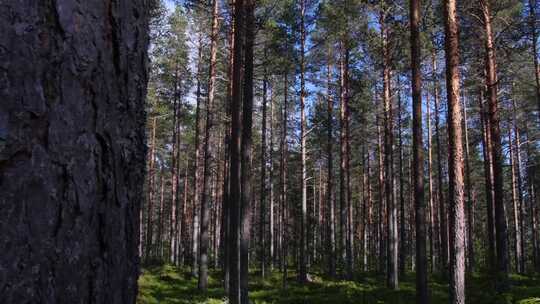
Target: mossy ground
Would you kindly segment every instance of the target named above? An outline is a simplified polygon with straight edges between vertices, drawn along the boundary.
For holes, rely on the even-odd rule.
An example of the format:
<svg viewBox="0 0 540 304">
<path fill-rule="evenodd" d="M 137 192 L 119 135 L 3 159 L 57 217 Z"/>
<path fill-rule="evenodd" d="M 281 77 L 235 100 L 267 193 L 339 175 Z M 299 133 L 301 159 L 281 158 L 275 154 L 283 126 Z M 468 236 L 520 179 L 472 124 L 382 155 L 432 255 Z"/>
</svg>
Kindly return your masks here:
<svg viewBox="0 0 540 304">
<path fill-rule="evenodd" d="M 383 277 L 368 273 L 364 274 L 358 274 L 354 281 L 334 281 L 317 274 L 312 275 L 312 282 L 302 286 L 296 282 L 292 273 L 288 281 L 288 289 L 283 289 L 281 273 L 276 272 L 269 275 L 263 281 L 257 271 L 250 274 L 250 298 L 253 304 L 271 303 L 298 304 L 304 303 L 315 304 L 354 304 L 377 304 L 381 303 L 396 304 L 402 304 L 415 303 L 414 274 L 409 274 L 401 279 L 399 292 L 386 289 Z M 198 303 L 215 304 L 226 303 L 226 295 L 221 285 L 221 278 L 218 272 L 211 272 L 208 292 L 204 294 L 197 290 L 197 280 L 191 276 L 189 271 L 166 265 L 144 269 L 139 280 L 139 293 L 138 304 L 167 303 L 193 304 Z M 481 275 L 475 275 L 468 279 L 467 290 L 467 303 L 484 304 L 508 303 L 531 304 L 540 304 L 540 278 L 512 275 L 512 286 L 509 292 L 504 294 L 497 293 L 492 286 L 492 281 Z M 448 303 L 448 285 L 438 278 L 430 278 L 431 303 Z"/>
</svg>

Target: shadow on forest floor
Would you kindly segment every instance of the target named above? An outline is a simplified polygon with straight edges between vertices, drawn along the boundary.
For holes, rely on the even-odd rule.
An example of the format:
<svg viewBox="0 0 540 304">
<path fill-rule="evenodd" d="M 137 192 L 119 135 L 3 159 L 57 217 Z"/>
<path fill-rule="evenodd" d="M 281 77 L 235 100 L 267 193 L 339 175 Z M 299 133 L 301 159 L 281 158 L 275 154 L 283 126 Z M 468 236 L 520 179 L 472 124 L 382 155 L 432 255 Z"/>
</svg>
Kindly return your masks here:
<svg viewBox="0 0 540 304">
<path fill-rule="evenodd" d="M 289 276 L 287 289 L 282 288 L 282 274 L 277 272 L 268 275 L 266 279 L 262 280 L 258 272 L 251 272 L 250 277 L 250 298 L 253 304 L 274 303 L 297 304 L 348 304 L 377 304 L 381 303 L 394 304 L 404 304 L 415 303 L 414 274 L 410 273 L 401 279 L 399 292 L 386 289 L 383 277 L 370 273 L 356 275 L 355 281 L 336 281 L 317 274 L 312 274 L 312 282 L 304 285 L 296 283 L 293 272 Z M 166 265 L 144 269 L 139 280 L 139 291 L 138 304 L 167 303 L 193 304 L 198 303 L 216 304 L 226 302 L 226 295 L 221 285 L 221 276 L 216 272 L 210 272 L 209 287 L 208 292 L 204 294 L 198 291 L 196 278 L 191 277 L 190 272 L 185 270 Z M 490 280 L 484 276 L 475 275 L 468 280 L 467 289 L 467 303 L 484 304 L 512 303 L 527 304 L 540 304 L 540 278 L 512 275 L 512 287 L 509 292 L 501 295 L 496 293 Z M 442 280 L 438 278 L 430 278 L 431 303 L 448 303 L 448 285 Z"/>
</svg>

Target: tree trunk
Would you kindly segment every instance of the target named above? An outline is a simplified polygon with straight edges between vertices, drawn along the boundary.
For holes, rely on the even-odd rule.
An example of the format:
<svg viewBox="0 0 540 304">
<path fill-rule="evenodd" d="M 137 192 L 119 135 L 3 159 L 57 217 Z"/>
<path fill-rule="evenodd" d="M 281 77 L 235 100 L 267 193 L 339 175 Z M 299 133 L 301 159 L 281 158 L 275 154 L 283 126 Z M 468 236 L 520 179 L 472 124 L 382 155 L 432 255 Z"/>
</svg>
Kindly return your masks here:
<svg viewBox="0 0 540 304">
<path fill-rule="evenodd" d="M 523 192 L 523 184 L 521 172 L 521 144 L 520 133 L 518 125 L 516 102 L 515 97 L 512 100 L 513 123 L 512 123 L 515 141 L 515 156 L 516 154 L 515 168 L 517 179 L 517 191 L 519 206 L 519 228 L 521 232 L 520 237 L 520 241 L 522 257 L 521 262 L 520 269 L 523 274 L 525 272 L 526 258 L 526 253 L 525 248 L 526 248 L 524 236 L 526 232 L 524 225 L 525 219 Z"/>
<path fill-rule="evenodd" d="M 538 58 L 538 50 L 537 48 L 538 40 L 536 14 L 537 0 L 529 0 L 529 24 L 531 33 L 533 62 L 534 66 L 536 85 L 536 95 L 539 119 L 540 119 L 540 68 Z"/>
<path fill-rule="evenodd" d="M 434 204 L 433 195 L 432 152 L 432 140 L 431 117 L 431 105 L 428 97 L 426 95 L 426 110 L 427 114 L 426 121 L 428 132 L 428 146 L 427 144 L 428 152 L 428 180 L 429 202 L 429 232 L 430 246 L 429 251 L 431 259 L 431 266 L 430 270 L 433 273 L 437 264 L 437 257 L 435 253 L 436 243 L 435 234 L 436 236 L 436 220 Z"/>
<path fill-rule="evenodd" d="M 447 210 L 444 192 L 444 178 L 442 152 L 440 134 L 439 111 L 440 113 L 439 87 L 437 73 L 437 63 L 434 51 L 432 51 L 432 67 L 434 78 L 434 83 L 435 129 L 435 137 L 437 148 L 437 164 L 438 190 L 439 214 L 438 219 L 439 227 L 440 255 L 441 271 L 444 277 L 447 275 L 448 263 L 449 261 L 448 256 L 449 252 L 448 241 L 448 233 Z"/>
<path fill-rule="evenodd" d="M 288 81 L 288 70 L 286 70 L 284 74 L 284 99 L 282 113 L 281 161 L 280 168 L 281 182 L 281 235 L 281 261 L 283 274 L 282 279 L 283 287 L 287 289 L 288 263 L 288 255 L 287 251 L 288 247 L 288 231 L 287 218 L 287 160 L 288 156 L 287 137 L 287 118 L 288 114 L 287 110 L 289 82 Z"/>
<path fill-rule="evenodd" d="M 444 8 L 445 24 L 446 77 L 447 91 L 448 112 L 447 117 L 449 146 L 448 165 L 449 173 L 450 235 L 450 302 L 457 304 L 465 304 L 465 224 L 464 201 L 463 156 L 462 131 L 462 121 L 460 97 L 459 54 L 459 47 L 458 24 L 455 0 L 447 0 Z"/>
<path fill-rule="evenodd" d="M 383 88 L 384 122 L 385 122 L 384 137 L 385 147 L 384 152 L 385 180 L 386 219 L 388 227 L 386 231 L 387 233 L 387 285 L 392 289 L 398 289 L 398 246 L 397 223 L 397 211 L 394 203 L 393 192 L 393 176 L 392 172 L 393 158 L 393 126 L 392 103 L 390 95 L 390 58 L 389 35 L 386 20 L 386 11 L 387 9 L 385 1 L 382 1 L 382 9 L 380 13 L 380 18 L 379 22 L 381 29 L 381 33 L 383 48 Z"/>
<path fill-rule="evenodd" d="M 420 0 L 411 0 L 410 5 L 411 54 L 412 72 L 413 126 L 413 178 L 414 190 L 416 241 L 416 302 L 422 304 L 429 303 L 429 293 L 427 279 L 426 233 L 425 229 L 426 225 L 426 209 L 424 197 L 424 175 L 423 170 L 424 157 L 422 131 L 422 103 L 421 99 L 422 95 L 421 58 L 420 33 L 419 29 L 420 15 Z"/>
<path fill-rule="evenodd" d="M 148 43 L 147 14 L 143 1 L 120 1 L 111 2 L 105 1 L 56 3 L 48 1 L 5 2 L 0 7 L 0 15 L 5 16 L 0 23 L 2 52 L 2 81 L 0 113 L 0 194 L 0 246 L 2 250 L 0 265 L 3 281 L 8 277 L 9 284 L 2 284 L 2 301 L 6 303 L 134 303 L 137 295 L 139 228 L 140 207 L 144 199 L 143 189 L 146 164 L 145 133 L 146 60 Z"/>
<path fill-rule="evenodd" d="M 514 249 L 515 270 L 517 273 L 521 273 L 521 264 L 522 255 L 521 248 L 522 248 L 520 243 L 521 239 L 521 232 L 519 223 L 518 204 L 517 184 L 516 173 L 516 167 L 515 154 L 513 146 L 512 133 L 512 129 L 508 127 L 508 138 L 509 156 L 511 171 L 511 186 L 513 214 L 514 242 L 513 241 Z"/>
<path fill-rule="evenodd" d="M 505 219 L 505 210 L 503 196 L 504 196 L 502 163 L 503 163 L 497 96 L 497 81 L 495 51 L 491 23 L 491 16 L 489 0 L 481 0 L 482 10 L 485 29 L 486 67 L 486 83 L 488 95 L 488 101 L 490 128 L 489 128 L 492 144 L 491 148 L 493 171 L 493 178 L 495 218 L 496 241 L 497 271 L 499 287 L 503 290 L 508 289 L 508 265 L 507 230 Z"/>
<path fill-rule="evenodd" d="M 327 248 L 328 260 L 328 272 L 330 277 L 334 278 L 336 274 L 335 240 L 335 233 L 334 229 L 335 215 L 333 191 L 333 149 L 332 145 L 333 139 L 333 102 L 331 88 L 331 52 L 331 48 L 329 48 L 327 56 L 327 90 L 326 94 L 327 102 L 327 190 L 326 201 L 327 199 L 328 217 L 328 244 Z"/>
<path fill-rule="evenodd" d="M 249 304 L 248 293 L 249 252 L 249 246 L 251 234 L 252 199 L 252 175 L 251 171 L 252 157 L 252 133 L 253 91 L 253 78 L 254 71 L 253 64 L 255 32 L 255 0 L 247 0 L 245 6 L 246 21 L 245 32 L 244 75 L 243 79 L 244 85 L 242 127 L 241 154 L 241 219 L 240 242 L 240 255 L 241 263 L 240 280 L 241 304 Z"/>
<path fill-rule="evenodd" d="M 470 155 L 470 151 L 468 129 L 467 104 L 464 97 L 462 102 L 463 108 L 463 134 L 465 142 L 465 173 L 466 185 L 467 205 L 466 209 L 467 215 L 466 235 L 467 243 L 467 249 L 468 273 L 473 273 L 475 268 L 474 233 L 474 196 L 472 182 L 471 178 Z"/>
<path fill-rule="evenodd" d="M 201 85 L 203 52 L 202 50 L 203 46 L 202 35 L 200 35 L 198 41 L 198 53 L 197 72 L 196 99 L 195 122 L 195 149 L 194 182 L 195 186 L 194 189 L 193 206 L 199 206 L 199 198 L 201 186 L 201 155 L 200 131 L 202 127 L 201 124 Z M 192 232 L 192 236 L 193 242 L 191 256 L 192 254 L 192 259 L 191 268 L 193 276 L 197 276 L 198 268 L 198 241 L 199 225 L 198 216 L 196 211 L 194 208 L 192 223 L 193 223 Z"/>
<path fill-rule="evenodd" d="M 300 129 L 301 163 L 301 179 L 302 177 L 301 203 L 300 236 L 300 256 L 298 280 L 302 283 L 307 283 L 307 262 L 306 258 L 307 250 L 307 231 L 306 227 L 307 223 L 307 179 L 306 156 L 306 126 L 305 103 L 306 94 L 305 87 L 305 41 L 306 37 L 305 20 L 305 0 L 301 0 L 301 17 L 300 24 L 301 28 L 300 57 Z"/>
<path fill-rule="evenodd" d="M 145 257 L 148 261 L 151 257 L 153 239 L 153 211 L 155 179 L 155 155 L 156 135 L 156 131 L 157 117 L 153 117 L 152 122 L 152 138 L 150 154 L 149 160 L 148 181 L 148 189 L 147 204 L 148 208 L 147 213 L 147 226 L 145 250 Z"/>
<path fill-rule="evenodd" d="M 231 142 L 230 186 L 229 209 L 230 207 L 229 248 L 229 266 L 230 270 L 229 285 L 229 300 L 231 304 L 240 304 L 240 225 L 241 198 L 240 179 L 240 130 L 242 125 L 240 116 L 242 95 L 241 81 L 243 45 L 243 33 L 245 18 L 245 7 L 244 0 L 235 0 L 233 20 L 234 32 L 234 44 L 232 80 L 231 117 Z"/>
<path fill-rule="evenodd" d="M 266 171 L 267 167 L 266 156 L 266 149 L 267 115 L 267 92 L 268 80 L 267 71 L 265 65 L 264 72 L 263 87 L 262 110 L 261 142 L 261 160 L 260 201 L 260 236 L 259 241 L 261 245 L 260 260 L 261 258 L 261 276 L 265 279 L 266 261 L 266 242 L 265 238 L 266 216 L 265 212 L 266 206 L 265 206 L 267 186 Z"/>
<path fill-rule="evenodd" d="M 198 286 L 199 290 L 206 292 L 208 285 L 208 261 L 210 204 L 212 203 L 211 186 L 211 178 L 212 174 L 211 167 L 214 161 L 213 148 L 211 147 L 213 143 L 212 129 L 214 124 L 213 117 L 213 111 L 216 82 L 217 56 L 218 21 L 219 5 L 217 0 L 213 0 L 211 41 L 210 46 L 210 68 L 209 73 L 208 96 L 206 107 L 206 122 L 205 129 L 204 152 L 203 186 L 201 190 L 201 214 L 200 236 L 199 265 L 199 271 Z"/>
</svg>

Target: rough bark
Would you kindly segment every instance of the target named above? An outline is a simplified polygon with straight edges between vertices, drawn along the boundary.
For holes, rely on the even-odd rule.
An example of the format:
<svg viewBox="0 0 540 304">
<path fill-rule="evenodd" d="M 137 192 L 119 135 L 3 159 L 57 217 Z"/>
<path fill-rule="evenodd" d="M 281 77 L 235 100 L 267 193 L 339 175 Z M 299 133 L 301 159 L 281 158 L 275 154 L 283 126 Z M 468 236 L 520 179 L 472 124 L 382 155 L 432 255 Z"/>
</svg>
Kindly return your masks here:
<svg viewBox="0 0 540 304">
<path fill-rule="evenodd" d="M 504 202 L 503 175 L 502 162 L 503 164 L 501 137 L 498 108 L 497 91 L 498 82 L 497 77 L 495 51 L 491 22 L 491 13 L 489 0 L 481 0 L 485 34 L 486 62 L 486 83 L 488 95 L 488 115 L 490 123 L 489 132 L 491 136 L 492 146 L 491 145 L 493 173 L 494 202 L 495 216 L 496 245 L 497 265 L 497 272 L 499 287 L 504 290 L 508 287 L 508 267 L 507 228 Z"/>
<path fill-rule="evenodd" d="M 240 152 L 241 106 L 242 94 L 241 81 L 243 45 L 243 30 L 245 21 L 244 0 L 235 0 L 233 20 L 234 24 L 234 37 L 232 83 L 231 105 L 230 109 L 231 113 L 231 143 L 230 185 L 229 207 L 230 211 L 229 260 L 230 275 L 229 280 L 229 300 L 231 304 L 240 304 L 240 211 L 241 207 L 240 186 Z"/>
<path fill-rule="evenodd" d="M 448 148 L 449 190 L 450 232 L 450 303 L 461 304 L 465 304 L 465 223 L 464 200 L 463 155 L 462 130 L 462 119 L 460 97 L 459 54 L 459 47 L 458 24 L 455 0 L 447 0 L 444 8 L 445 30 L 446 76 L 448 111 L 447 118 L 449 143 Z"/>
<path fill-rule="evenodd" d="M 254 64 L 253 64 L 255 32 L 255 17 L 254 12 L 255 8 L 255 4 L 254 0 L 246 0 L 245 5 L 245 15 L 246 19 L 245 34 L 245 41 L 243 89 L 242 124 L 241 155 L 241 219 L 240 242 L 240 282 L 241 304 L 249 304 L 248 291 L 249 251 L 249 247 L 251 234 L 252 210 L 252 202 L 253 198 L 252 191 L 252 139 L 253 109 L 253 84 Z"/>
<path fill-rule="evenodd" d="M 143 190 L 146 162 L 145 135 L 146 57 L 148 38 L 146 9 L 143 1 L 101 1 L 84 2 L 68 1 L 50 1 L 4 2 L 0 7 L 0 94 L 0 182 L 0 246 L 2 250 L 0 261 L 0 283 L 3 303 L 134 303 L 137 293 L 139 229 L 139 211 L 144 198 Z"/>
<path fill-rule="evenodd" d="M 412 0 L 410 3 L 410 27 L 411 35 L 410 39 L 411 45 L 413 114 L 413 174 L 415 217 L 416 245 L 416 301 L 421 304 L 429 303 L 429 294 L 427 278 L 426 233 L 425 229 L 426 225 L 426 209 L 424 195 L 424 176 L 423 169 L 424 157 L 422 131 L 422 103 L 421 99 L 422 95 L 421 62 L 421 53 L 419 23 L 420 21 L 420 0 Z"/>
</svg>

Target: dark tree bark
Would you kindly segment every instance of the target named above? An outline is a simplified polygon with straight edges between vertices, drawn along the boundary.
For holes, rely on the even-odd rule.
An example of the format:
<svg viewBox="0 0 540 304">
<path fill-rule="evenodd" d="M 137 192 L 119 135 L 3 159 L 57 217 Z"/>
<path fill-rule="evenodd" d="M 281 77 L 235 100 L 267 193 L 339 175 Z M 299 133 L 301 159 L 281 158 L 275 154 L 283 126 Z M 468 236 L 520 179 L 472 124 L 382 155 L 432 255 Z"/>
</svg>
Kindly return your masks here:
<svg viewBox="0 0 540 304">
<path fill-rule="evenodd" d="M 219 5 L 217 0 L 213 0 L 212 19 L 211 41 L 210 46 L 210 68 L 209 73 L 208 96 L 206 104 L 206 120 L 205 129 L 204 152 L 203 187 L 201 190 L 201 218 L 200 233 L 199 270 L 198 286 L 199 290 L 206 291 L 208 286 L 208 258 L 209 236 L 209 211 L 212 200 L 211 189 L 211 166 L 214 160 L 213 149 L 211 146 L 213 142 L 212 129 L 214 124 L 213 111 L 216 83 L 217 55 L 218 21 Z"/>
<path fill-rule="evenodd" d="M 240 174 L 240 159 L 241 155 L 240 151 L 241 107 L 242 94 L 241 81 L 242 76 L 243 32 L 245 20 L 245 7 L 244 0 L 235 0 L 233 20 L 234 31 L 233 66 L 232 76 L 231 121 L 231 145 L 230 182 L 229 209 L 230 207 L 229 248 L 229 269 L 230 273 L 229 282 L 229 300 L 231 304 L 240 304 L 240 213 L 241 209 Z"/>
<path fill-rule="evenodd" d="M 508 288 L 508 259 L 507 228 L 504 202 L 503 175 L 502 162 L 503 164 L 501 137 L 498 108 L 497 91 L 498 82 L 497 77 L 495 51 L 491 22 L 491 17 L 490 4 L 489 0 L 480 0 L 483 16 L 485 34 L 486 62 L 486 83 L 488 95 L 488 117 L 490 124 L 489 132 L 491 136 L 492 145 L 491 148 L 493 172 L 494 203 L 495 215 L 496 244 L 497 266 L 497 281 L 502 290 Z"/>
<path fill-rule="evenodd" d="M 253 88 L 254 69 L 253 58 L 254 54 L 255 26 L 255 17 L 254 13 L 255 7 L 255 0 L 246 0 L 245 5 L 245 18 L 246 16 L 245 33 L 244 74 L 243 80 L 244 84 L 242 114 L 241 164 L 241 218 L 240 241 L 240 291 L 242 304 L 249 304 L 248 291 L 249 251 L 249 246 L 251 234 L 252 200 L 252 154 Z"/>
<path fill-rule="evenodd" d="M 422 103 L 421 99 L 422 95 L 421 58 L 420 33 L 419 28 L 420 18 L 420 0 L 412 0 L 410 3 L 410 25 L 411 35 L 410 39 L 411 45 L 413 113 L 413 177 L 414 191 L 415 213 L 416 249 L 416 297 L 417 303 L 424 304 L 429 302 L 429 293 L 427 281 L 426 231 L 426 209 L 424 195 L 424 178 L 423 167 L 424 157 L 422 133 Z"/>
<path fill-rule="evenodd" d="M 445 30 L 446 76 L 448 111 L 447 118 L 449 143 L 448 148 L 449 185 L 450 237 L 450 303 L 461 304 L 465 304 L 465 223 L 464 200 L 463 155 L 462 130 L 462 119 L 460 99 L 459 51 L 458 23 L 455 0 L 447 0 L 444 8 Z"/>
<path fill-rule="evenodd" d="M 143 1 L 121 1 L 110 2 L 104 1 L 82 2 L 71 1 L 53 2 L 48 1 L 4 2 L 0 7 L 0 78 L 5 80 L 0 86 L 0 182 L 0 232 L 2 301 L 6 303 L 134 303 L 137 295 L 139 228 L 139 211 L 144 198 L 143 189 L 146 163 L 145 132 L 146 61 L 148 38 L 147 11 Z"/>
</svg>

